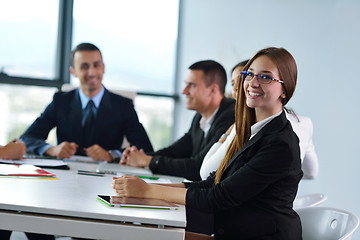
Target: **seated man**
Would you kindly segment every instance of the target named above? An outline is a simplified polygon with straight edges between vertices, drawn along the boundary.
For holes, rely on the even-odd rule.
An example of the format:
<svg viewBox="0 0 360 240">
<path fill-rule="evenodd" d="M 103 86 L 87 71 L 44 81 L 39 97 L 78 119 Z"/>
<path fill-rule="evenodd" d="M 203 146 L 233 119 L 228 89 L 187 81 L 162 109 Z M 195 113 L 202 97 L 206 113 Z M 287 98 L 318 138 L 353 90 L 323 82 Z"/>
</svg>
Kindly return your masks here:
<svg viewBox="0 0 360 240">
<path fill-rule="evenodd" d="M 102 84 L 105 68 L 100 50 L 95 45 L 88 43 L 81 43 L 72 51 L 70 72 L 75 77 L 79 78 L 80 82 L 80 88 L 69 92 L 61 92 L 55 93 L 53 100 L 44 111 L 27 130 L 22 137 L 28 149 L 28 153 L 43 155 L 55 156 L 59 158 L 68 158 L 75 154 L 80 155 L 86 155 L 96 160 L 105 160 L 109 162 L 121 157 L 120 149 L 125 135 L 130 144 L 139 146 L 146 151 L 152 151 L 152 146 L 148 137 L 142 125 L 139 120 L 131 100 L 121 96 L 109 92 Z M 57 139 L 58 145 L 52 146 L 45 142 L 49 132 L 53 127 L 57 127 Z"/>
<path fill-rule="evenodd" d="M 189 130 L 184 136 L 170 146 L 156 152 L 145 154 L 146 150 L 138 150 L 139 146 L 128 147 L 124 152 L 120 163 L 140 167 L 149 167 L 155 173 L 184 177 L 192 181 L 201 180 L 199 172 L 203 159 L 210 148 L 228 128 L 234 121 L 235 100 L 224 97 L 226 81 L 226 73 L 223 67 L 218 63 L 211 60 L 197 62 L 190 66 L 185 82 L 186 86 L 182 92 L 186 97 L 186 108 L 197 111 Z"/>
</svg>

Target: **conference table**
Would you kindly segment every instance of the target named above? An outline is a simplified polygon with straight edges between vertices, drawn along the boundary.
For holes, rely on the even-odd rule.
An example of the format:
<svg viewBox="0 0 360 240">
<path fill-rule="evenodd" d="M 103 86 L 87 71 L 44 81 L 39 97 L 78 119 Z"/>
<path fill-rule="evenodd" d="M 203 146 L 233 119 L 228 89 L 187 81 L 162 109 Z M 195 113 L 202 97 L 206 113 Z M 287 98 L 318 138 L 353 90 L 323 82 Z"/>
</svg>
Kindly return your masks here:
<svg viewBox="0 0 360 240">
<path fill-rule="evenodd" d="M 80 175 L 76 170 L 96 170 L 97 164 L 88 163 L 68 162 L 70 170 L 44 169 L 56 175 L 56 179 L 44 179 L 0 177 L 0 229 L 29 232 L 94 239 L 184 239 L 185 233 L 186 219 L 185 206 L 179 205 L 179 210 L 168 210 L 136 208 L 111 207 L 102 203 L 97 199 L 97 195 L 115 195 L 111 185 L 113 175 L 98 176 Z M 182 182 L 182 178 L 154 175 L 169 179 L 173 182 Z"/>
</svg>

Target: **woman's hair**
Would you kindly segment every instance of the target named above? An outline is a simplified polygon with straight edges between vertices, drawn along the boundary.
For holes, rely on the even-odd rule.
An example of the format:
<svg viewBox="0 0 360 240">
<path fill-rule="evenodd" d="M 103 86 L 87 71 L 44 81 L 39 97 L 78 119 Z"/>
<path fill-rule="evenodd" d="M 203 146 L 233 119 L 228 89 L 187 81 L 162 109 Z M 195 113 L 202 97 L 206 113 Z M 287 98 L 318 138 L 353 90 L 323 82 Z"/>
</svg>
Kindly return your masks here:
<svg viewBox="0 0 360 240">
<path fill-rule="evenodd" d="M 231 70 L 231 75 L 235 70 L 235 69 L 239 67 L 243 67 L 248 63 L 249 59 L 242 61 L 236 64 Z"/>
<path fill-rule="evenodd" d="M 287 113 L 292 115 L 296 118 L 297 122 L 300 122 L 300 120 L 296 113 L 293 109 L 285 107 L 284 108 L 284 109 Z"/>
<path fill-rule="evenodd" d="M 222 175 L 226 167 L 231 159 L 250 138 L 251 131 L 251 127 L 255 122 L 255 111 L 253 108 L 249 108 L 246 104 L 246 98 L 243 86 L 243 80 L 240 76 L 237 82 L 238 92 L 236 102 L 235 120 L 236 130 L 236 135 L 232 141 L 215 175 L 215 184 L 219 183 Z M 277 67 L 280 80 L 285 81 L 282 84 L 286 97 L 281 101 L 284 107 L 293 95 L 296 86 L 297 78 L 297 68 L 296 63 L 292 55 L 284 48 L 269 47 L 261 50 L 252 57 L 244 67 L 244 71 L 248 70 L 250 66 L 256 58 L 264 55 L 270 58 Z"/>
</svg>

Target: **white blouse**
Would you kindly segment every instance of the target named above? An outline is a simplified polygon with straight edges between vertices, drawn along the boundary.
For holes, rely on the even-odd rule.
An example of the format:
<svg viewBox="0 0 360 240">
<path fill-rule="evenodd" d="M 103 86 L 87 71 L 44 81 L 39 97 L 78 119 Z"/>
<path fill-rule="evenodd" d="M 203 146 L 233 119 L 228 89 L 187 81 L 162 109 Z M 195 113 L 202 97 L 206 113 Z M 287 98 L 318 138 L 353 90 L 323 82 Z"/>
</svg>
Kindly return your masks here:
<svg viewBox="0 0 360 240">
<path fill-rule="evenodd" d="M 229 135 L 223 143 L 218 142 L 214 143 L 210 149 L 205 156 L 200 169 L 200 175 L 203 180 L 205 180 L 211 172 L 216 171 L 225 155 L 228 148 L 236 133 L 235 126 L 234 126 L 231 131 Z"/>
</svg>

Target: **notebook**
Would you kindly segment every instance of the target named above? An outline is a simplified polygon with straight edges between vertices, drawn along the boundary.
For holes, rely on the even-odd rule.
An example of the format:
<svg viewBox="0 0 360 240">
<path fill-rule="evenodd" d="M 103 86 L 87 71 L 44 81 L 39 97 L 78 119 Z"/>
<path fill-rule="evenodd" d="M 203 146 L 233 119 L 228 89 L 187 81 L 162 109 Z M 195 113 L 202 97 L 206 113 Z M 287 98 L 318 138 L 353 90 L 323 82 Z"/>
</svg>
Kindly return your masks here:
<svg viewBox="0 0 360 240">
<path fill-rule="evenodd" d="M 172 210 L 178 210 L 178 205 L 168 202 L 164 200 L 156 199 L 136 198 L 130 197 L 110 196 L 102 195 L 98 195 L 97 198 L 102 202 L 109 206 L 116 207 L 120 207 L 141 208 L 157 209 Z"/>
<path fill-rule="evenodd" d="M 116 175 L 117 173 L 121 173 L 129 175 L 152 176 L 153 175 L 150 169 L 146 168 L 142 168 L 129 166 L 125 165 L 121 165 L 117 163 L 108 163 L 104 162 L 106 163 L 100 163 L 97 168 L 97 171 Z"/>
</svg>

